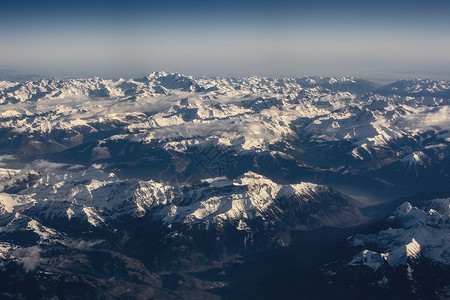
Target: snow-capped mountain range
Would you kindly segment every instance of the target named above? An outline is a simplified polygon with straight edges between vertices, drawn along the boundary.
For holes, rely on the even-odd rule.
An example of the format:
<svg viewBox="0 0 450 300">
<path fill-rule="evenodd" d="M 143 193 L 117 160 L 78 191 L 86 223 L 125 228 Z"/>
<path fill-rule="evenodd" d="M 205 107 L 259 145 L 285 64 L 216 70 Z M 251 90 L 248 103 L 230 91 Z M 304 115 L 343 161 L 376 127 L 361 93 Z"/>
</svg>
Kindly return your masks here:
<svg viewBox="0 0 450 300">
<path fill-rule="evenodd" d="M 0 82 L 1 128 L 24 134 L 48 134 L 62 130 L 72 133 L 71 139 L 66 141 L 56 140 L 64 148 L 82 142 L 82 136 L 75 141 L 77 136 L 102 130 L 101 126 L 119 129 L 115 134 L 110 134 L 107 139 L 111 140 L 124 139 L 139 142 L 160 141 L 165 148 L 182 150 L 189 146 L 209 142 L 231 146 L 238 150 L 265 150 L 275 143 L 296 135 L 300 131 L 308 134 L 317 141 L 349 140 L 354 144 L 352 155 L 363 160 L 363 153 L 388 145 L 390 141 L 405 137 L 415 137 L 429 130 L 436 131 L 442 140 L 448 142 L 449 113 L 450 83 L 443 81 L 415 80 L 402 81 L 377 89 L 368 82 L 354 78 L 325 78 L 321 77 L 274 79 L 258 77 L 240 78 L 195 78 L 173 73 L 156 72 L 142 79 L 125 79 L 111 80 L 95 78 L 85 79 L 45 80 L 21 83 Z"/>
<path fill-rule="evenodd" d="M 8 169 L 0 169 L 6 183 L 0 196 L 0 206 L 3 222 L 3 231 L 9 231 L 11 226 L 24 217 L 38 223 L 54 224 L 58 227 L 73 224 L 82 228 L 99 227 L 108 230 L 113 230 L 125 220 L 134 219 L 145 219 L 144 223 L 149 222 L 161 223 L 170 227 L 175 224 L 190 226 L 199 223 L 211 224 L 219 228 L 229 224 L 236 229 L 251 232 L 262 230 L 284 228 L 309 230 L 326 226 L 343 227 L 357 224 L 366 220 L 359 211 L 356 201 L 328 187 L 310 183 L 302 183 L 290 185 L 280 185 L 263 176 L 252 172 L 248 172 L 231 181 L 223 177 L 207 179 L 194 185 L 177 187 L 169 186 L 159 182 L 134 179 L 121 180 L 112 173 L 106 173 L 94 167 L 88 169 L 65 171 L 57 170 L 45 173 L 40 170 L 28 170 L 26 174 L 18 170 Z M 16 187 L 15 193 L 10 192 L 12 187 Z M 19 184 L 25 184 L 22 189 L 18 188 Z M 35 166 L 39 169 L 39 161 Z"/>
<path fill-rule="evenodd" d="M 329 263 L 323 268 L 331 285 L 341 286 L 345 285 L 347 290 L 357 290 L 361 293 L 373 295 L 377 298 L 382 296 L 408 298 L 432 298 L 443 299 L 448 298 L 449 292 L 450 246 L 450 213 L 450 198 L 437 198 L 424 195 L 414 197 L 400 205 L 386 218 L 372 225 L 363 232 L 347 238 L 347 243 L 351 249 L 348 253 L 360 251 L 353 255 L 347 255 L 342 261 Z"/>
<path fill-rule="evenodd" d="M 390 225 L 387 229 L 373 234 L 361 234 L 357 235 L 351 239 L 351 243 L 356 246 L 366 246 L 371 248 L 363 250 L 348 264 L 353 265 L 361 264 L 366 265 L 375 270 L 381 267 L 386 263 L 391 266 L 405 265 L 421 257 L 450 267 L 450 198 L 443 199 L 436 199 L 422 203 L 419 207 L 413 206 L 408 201 L 399 206 L 385 222 Z M 381 249 L 380 253 L 369 249 Z"/>
<path fill-rule="evenodd" d="M 417 203 L 407 202 L 391 212 L 393 200 L 420 192 L 450 192 L 450 81 L 402 80 L 382 87 L 354 77 L 322 77 L 268 78 L 255 76 L 242 78 L 196 77 L 174 73 L 156 72 L 139 79 L 49 79 L 21 82 L 0 81 L 0 277 L 22 272 L 30 281 L 44 284 L 49 297 L 53 296 L 54 280 L 85 283 L 96 277 L 94 293 L 110 285 L 125 297 L 124 286 L 144 289 L 153 285 L 161 297 L 167 297 L 165 287 L 182 273 L 183 291 L 202 291 L 226 287 L 221 278 L 229 271 L 225 265 L 236 258 L 283 249 L 296 249 L 298 233 L 313 231 L 321 236 L 330 230 L 355 234 L 346 243 L 345 258 L 335 271 L 374 273 L 380 285 L 386 285 L 397 269 L 406 268 L 409 277 L 418 280 L 422 266 L 418 261 L 432 261 L 442 270 L 449 266 L 449 200 L 447 196 Z M 358 233 L 360 228 L 388 213 L 393 215 L 371 232 Z M 118 285 L 104 276 L 119 265 L 126 266 Z M 215 267 L 222 270 L 212 282 L 188 272 L 211 272 Z M 136 271 L 146 275 L 137 280 Z M 102 260 L 102 267 L 93 268 Z M 68 253 L 75 258 L 67 261 Z M 97 261 L 98 256 L 109 258 Z"/>
</svg>

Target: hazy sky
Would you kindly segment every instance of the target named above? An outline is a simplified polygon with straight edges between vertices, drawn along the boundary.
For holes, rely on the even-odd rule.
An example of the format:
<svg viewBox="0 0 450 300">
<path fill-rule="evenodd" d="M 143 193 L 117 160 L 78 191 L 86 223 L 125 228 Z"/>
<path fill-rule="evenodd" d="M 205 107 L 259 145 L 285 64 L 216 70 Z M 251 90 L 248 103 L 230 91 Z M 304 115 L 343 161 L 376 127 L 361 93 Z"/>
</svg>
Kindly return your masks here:
<svg viewBox="0 0 450 300">
<path fill-rule="evenodd" d="M 67 1 L 2 1 L 0 9 L 0 69 L 9 69 L 27 73 L 35 72 L 49 77 L 80 76 L 138 77 L 157 70 L 163 70 L 195 75 L 242 76 L 255 74 L 269 76 L 329 75 L 354 75 L 376 81 L 416 77 L 450 79 L 450 0 L 408 1 L 333 1 L 329 0 L 303 1 L 280 0 L 276 1 L 214 0 L 206 1 L 170 0 L 148 1 L 88 1 L 82 0 L 71 3 Z"/>
</svg>

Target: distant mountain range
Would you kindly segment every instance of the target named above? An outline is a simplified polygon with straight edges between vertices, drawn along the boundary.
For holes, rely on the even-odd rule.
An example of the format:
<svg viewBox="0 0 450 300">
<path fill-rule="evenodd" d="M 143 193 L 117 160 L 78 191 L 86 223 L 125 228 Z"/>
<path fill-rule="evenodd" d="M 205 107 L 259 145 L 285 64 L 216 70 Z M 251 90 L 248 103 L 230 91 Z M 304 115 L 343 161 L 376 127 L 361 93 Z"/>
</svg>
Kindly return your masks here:
<svg viewBox="0 0 450 300">
<path fill-rule="evenodd" d="M 44 77 L 38 74 L 27 74 L 11 70 L 5 69 L 0 69 L 0 80 L 3 81 L 23 82 L 28 81 L 34 81 L 42 79 Z"/>
</svg>

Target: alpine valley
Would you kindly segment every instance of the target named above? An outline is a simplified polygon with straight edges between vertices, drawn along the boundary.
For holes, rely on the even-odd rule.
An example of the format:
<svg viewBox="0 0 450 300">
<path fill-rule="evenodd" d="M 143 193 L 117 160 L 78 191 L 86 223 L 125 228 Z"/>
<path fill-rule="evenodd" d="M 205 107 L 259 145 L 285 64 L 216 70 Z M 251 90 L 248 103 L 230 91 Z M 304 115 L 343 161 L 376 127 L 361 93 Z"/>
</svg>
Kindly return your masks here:
<svg viewBox="0 0 450 300">
<path fill-rule="evenodd" d="M 380 299 L 450 299 L 450 81 L 402 80 L 383 86 L 353 77 L 238 78 L 194 77 L 175 73 L 155 72 L 141 79 L 48 79 L 20 82 L 0 81 L 0 297 L 7 299 L 219 299 Z"/>
</svg>

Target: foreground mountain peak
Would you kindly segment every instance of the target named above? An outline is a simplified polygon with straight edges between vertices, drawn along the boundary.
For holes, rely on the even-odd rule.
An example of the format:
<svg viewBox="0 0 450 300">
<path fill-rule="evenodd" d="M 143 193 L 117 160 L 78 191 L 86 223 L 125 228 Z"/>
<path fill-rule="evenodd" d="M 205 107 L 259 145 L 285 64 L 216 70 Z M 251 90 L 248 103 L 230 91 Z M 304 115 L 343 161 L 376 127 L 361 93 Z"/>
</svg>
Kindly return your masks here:
<svg viewBox="0 0 450 300">
<path fill-rule="evenodd" d="M 393 213 L 386 221 L 392 227 L 374 234 L 362 235 L 355 236 L 352 240 L 353 245 L 362 245 L 376 247 L 380 247 L 383 252 L 377 252 L 370 250 L 365 250 L 355 257 L 350 264 L 355 266 L 357 263 L 366 264 L 375 270 L 383 266 L 383 262 L 387 263 L 391 266 L 405 265 L 420 257 L 449 266 L 450 264 L 450 256 L 447 250 L 450 246 L 449 224 L 450 216 L 450 198 L 444 198 L 424 202 L 418 207 L 406 202 L 396 209 Z M 367 257 L 369 254 L 370 260 L 361 260 L 362 257 Z"/>
</svg>

